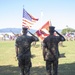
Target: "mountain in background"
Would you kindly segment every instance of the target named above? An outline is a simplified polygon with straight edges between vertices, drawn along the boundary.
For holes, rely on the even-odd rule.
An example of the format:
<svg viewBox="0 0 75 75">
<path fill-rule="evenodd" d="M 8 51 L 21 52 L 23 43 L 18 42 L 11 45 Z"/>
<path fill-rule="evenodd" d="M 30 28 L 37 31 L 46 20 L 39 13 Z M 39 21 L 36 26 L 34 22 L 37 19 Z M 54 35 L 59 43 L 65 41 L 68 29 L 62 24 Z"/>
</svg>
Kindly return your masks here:
<svg viewBox="0 0 75 75">
<path fill-rule="evenodd" d="M 22 29 L 20 28 L 2 28 L 4 29 L 0 29 L 0 33 L 8 33 L 13 32 L 11 33 L 17 34 L 21 33 Z M 35 31 L 37 30 L 31 29 L 29 30 L 33 33 L 37 32 Z"/>
<path fill-rule="evenodd" d="M 2 28 L 4 29 L 0 29 L 0 33 L 4 33 L 9 32 L 7 33 L 11 32 L 15 34 L 17 34 L 21 33 L 21 28 Z M 32 29 L 28 30 L 33 33 L 35 33 L 37 30 Z M 62 30 L 59 29 L 57 30 L 60 34 Z"/>
<path fill-rule="evenodd" d="M 12 32 L 16 34 L 20 33 L 21 32 L 21 28 L 2 28 L 4 29 L 0 29 L 0 33 L 11 32 Z"/>
</svg>

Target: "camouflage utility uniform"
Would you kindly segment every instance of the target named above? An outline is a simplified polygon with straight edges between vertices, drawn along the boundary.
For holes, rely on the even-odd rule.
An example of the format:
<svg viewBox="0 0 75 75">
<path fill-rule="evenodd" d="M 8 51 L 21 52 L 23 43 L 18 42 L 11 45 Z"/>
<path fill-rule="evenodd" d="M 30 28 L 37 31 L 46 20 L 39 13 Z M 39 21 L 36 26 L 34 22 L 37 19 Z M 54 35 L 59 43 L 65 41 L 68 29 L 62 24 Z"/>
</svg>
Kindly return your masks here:
<svg viewBox="0 0 75 75">
<path fill-rule="evenodd" d="M 57 75 L 58 67 L 58 62 L 59 54 L 58 47 L 58 43 L 61 41 L 65 41 L 65 38 L 57 32 L 57 34 L 60 36 L 56 36 L 53 34 L 51 34 L 43 40 L 43 55 L 44 59 L 46 62 L 46 67 L 47 75 L 52 75 L 51 70 L 52 69 L 53 69 L 53 75 Z M 52 66 L 53 66 L 54 67 L 52 67 Z"/>
<path fill-rule="evenodd" d="M 30 49 L 31 47 L 31 43 L 34 41 L 38 41 L 38 38 L 33 36 L 23 35 L 21 36 L 20 36 L 17 38 L 15 43 L 17 43 L 14 45 L 17 45 L 15 46 L 19 48 L 17 57 L 18 59 L 18 63 L 21 70 L 21 75 L 29 75 L 30 71 L 30 67 L 32 66 L 31 61 L 31 53 Z"/>
</svg>

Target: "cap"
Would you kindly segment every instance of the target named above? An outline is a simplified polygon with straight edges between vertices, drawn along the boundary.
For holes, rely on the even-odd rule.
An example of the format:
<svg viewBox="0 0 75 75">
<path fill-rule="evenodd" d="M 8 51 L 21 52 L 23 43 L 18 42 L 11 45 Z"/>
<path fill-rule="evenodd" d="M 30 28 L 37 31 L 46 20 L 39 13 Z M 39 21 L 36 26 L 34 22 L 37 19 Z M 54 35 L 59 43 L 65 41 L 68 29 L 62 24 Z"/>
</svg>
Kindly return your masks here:
<svg viewBox="0 0 75 75">
<path fill-rule="evenodd" d="M 54 32 L 55 27 L 54 26 L 50 26 L 49 28 L 49 32 Z"/>
<path fill-rule="evenodd" d="M 29 29 L 26 27 L 22 27 L 22 31 L 23 29 L 24 31 Z"/>
</svg>

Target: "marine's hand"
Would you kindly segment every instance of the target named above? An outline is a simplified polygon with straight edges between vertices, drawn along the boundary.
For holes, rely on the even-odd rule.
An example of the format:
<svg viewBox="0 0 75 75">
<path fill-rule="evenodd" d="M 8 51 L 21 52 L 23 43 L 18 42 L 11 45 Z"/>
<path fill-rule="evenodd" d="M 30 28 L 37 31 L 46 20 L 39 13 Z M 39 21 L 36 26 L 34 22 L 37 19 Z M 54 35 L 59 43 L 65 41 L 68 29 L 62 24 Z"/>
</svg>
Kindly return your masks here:
<svg viewBox="0 0 75 75">
<path fill-rule="evenodd" d="M 30 34 L 34 36 L 34 34 L 33 34 L 29 31 L 28 31 Z"/>
<path fill-rule="evenodd" d="M 55 29 L 55 31 L 58 35 L 62 35 L 57 31 Z"/>
<path fill-rule="evenodd" d="M 44 58 L 44 61 L 46 61 L 46 58 Z"/>
<path fill-rule="evenodd" d="M 17 57 L 13 57 L 15 58 L 15 61 L 17 61 Z"/>
</svg>

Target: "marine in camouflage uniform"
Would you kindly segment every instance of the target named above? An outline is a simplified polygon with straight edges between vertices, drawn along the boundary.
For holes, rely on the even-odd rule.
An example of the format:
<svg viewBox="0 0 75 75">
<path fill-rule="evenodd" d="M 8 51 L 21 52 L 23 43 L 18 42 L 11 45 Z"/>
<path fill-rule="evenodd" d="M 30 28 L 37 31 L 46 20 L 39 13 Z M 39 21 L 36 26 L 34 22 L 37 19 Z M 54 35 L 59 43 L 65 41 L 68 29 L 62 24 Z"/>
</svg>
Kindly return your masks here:
<svg viewBox="0 0 75 75">
<path fill-rule="evenodd" d="M 28 29 L 23 27 L 23 35 L 20 36 L 16 39 L 15 43 L 16 51 L 16 55 L 18 59 L 18 63 L 21 70 L 21 75 L 29 75 L 30 73 L 30 69 L 32 65 L 31 60 L 31 53 L 30 49 L 31 47 L 31 43 L 34 41 L 39 41 L 39 39 L 34 35 L 30 32 L 29 33 L 33 36 L 29 36 L 27 35 Z"/>
<path fill-rule="evenodd" d="M 58 60 L 59 56 L 58 43 L 61 41 L 65 41 L 65 38 L 60 34 L 56 31 L 54 29 L 56 28 L 54 26 L 50 26 L 49 29 L 50 35 L 43 40 L 43 55 L 44 59 L 46 62 L 46 67 L 47 75 L 58 75 Z M 54 33 L 55 32 L 60 36 L 55 36 Z M 51 73 L 52 71 L 53 69 L 53 74 Z"/>
</svg>

